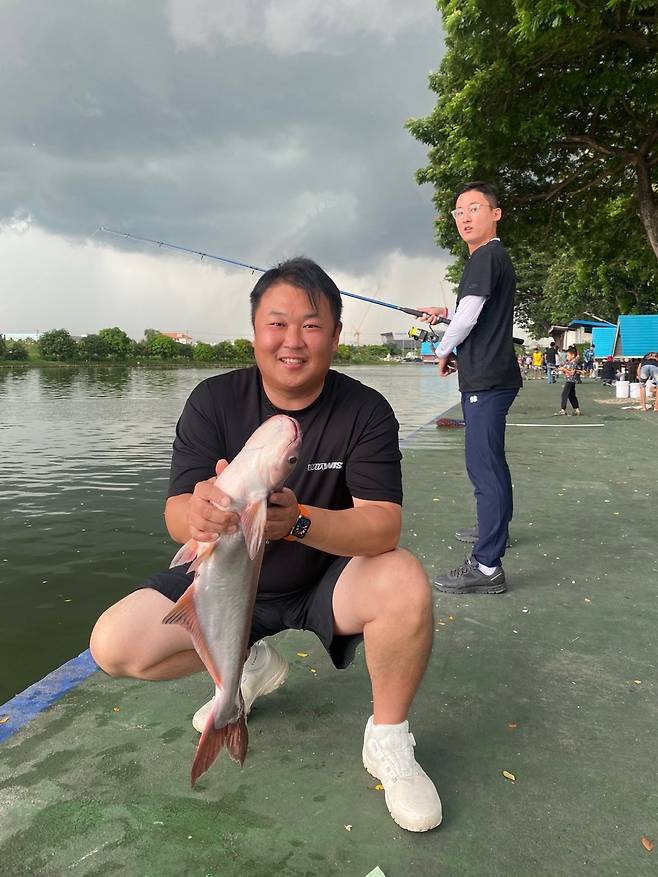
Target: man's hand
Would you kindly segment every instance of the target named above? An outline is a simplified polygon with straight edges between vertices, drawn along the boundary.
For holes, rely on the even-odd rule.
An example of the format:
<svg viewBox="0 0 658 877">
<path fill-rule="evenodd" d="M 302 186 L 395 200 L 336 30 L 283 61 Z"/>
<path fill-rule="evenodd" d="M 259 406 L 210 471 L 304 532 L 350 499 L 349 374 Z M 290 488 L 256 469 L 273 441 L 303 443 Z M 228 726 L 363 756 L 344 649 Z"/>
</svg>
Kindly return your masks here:
<svg viewBox="0 0 658 877">
<path fill-rule="evenodd" d="M 269 498 L 265 531 L 265 538 L 269 540 L 280 540 L 289 534 L 299 515 L 298 502 L 294 492 L 288 488 L 284 488 L 279 492 L 271 494 Z"/>
<path fill-rule="evenodd" d="M 216 476 L 196 484 L 187 508 L 188 525 L 191 538 L 203 542 L 214 541 L 222 533 L 235 533 L 239 525 L 239 517 L 237 513 L 228 510 L 231 501 L 229 496 L 215 486 L 216 477 L 225 469 L 228 464 L 227 460 L 223 459 L 216 464 Z"/>
<path fill-rule="evenodd" d="M 445 307 L 420 307 L 415 309 L 423 312 L 423 316 L 418 318 L 419 320 L 433 325 L 437 323 L 440 317 L 448 318 L 448 309 Z"/>
<path fill-rule="evenodd" d="M 457 369 L 457 360 L 455 355 L 451 352 L 448 356 L 439 358 L 437 362 L 438 366 L 438 372 L 440 377 L 447 377 L 454 373 Z"/>
</svg>

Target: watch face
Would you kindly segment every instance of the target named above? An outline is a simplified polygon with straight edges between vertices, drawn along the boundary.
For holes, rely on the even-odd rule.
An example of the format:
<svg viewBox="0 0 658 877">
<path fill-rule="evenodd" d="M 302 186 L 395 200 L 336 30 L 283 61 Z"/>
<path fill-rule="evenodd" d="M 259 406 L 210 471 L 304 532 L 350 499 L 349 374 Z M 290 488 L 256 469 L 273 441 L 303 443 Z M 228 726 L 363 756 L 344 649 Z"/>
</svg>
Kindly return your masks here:
<svg viewBox="0 0 658 877">
<path fill-rule="evenodd" d="M 303 539 L 307 533 L 311 525 L 311 520 L 308 518 L 300 515 L 297 520 L 291 531 L 291 535 L 299 539 Z"/>
</svg>

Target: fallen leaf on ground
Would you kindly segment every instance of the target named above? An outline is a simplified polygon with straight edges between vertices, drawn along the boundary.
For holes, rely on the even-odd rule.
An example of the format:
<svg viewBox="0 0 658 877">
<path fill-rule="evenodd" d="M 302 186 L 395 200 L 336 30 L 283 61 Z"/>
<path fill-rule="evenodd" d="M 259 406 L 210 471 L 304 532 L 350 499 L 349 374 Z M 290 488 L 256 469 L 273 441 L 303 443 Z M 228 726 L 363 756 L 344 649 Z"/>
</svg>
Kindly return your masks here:
<svg viewBox="0 0 658 877">
<path fill-rule="evenodd" d="M 120 710 L 120 708 L 118 707 L 113 707 L 113 712 L 119 712 Z"/>
<path fill-rule="evenodd" d="M 654 845 L 653 841 L 649 838 L 644 835 L 641 839 L 641 843 L 646 850 L 650 852 L 654 849 Z"/>
<path fill-rule="evenodd" d="M 303 658 L 308 657 L 308 653 L 304 652 L 298 652 L 296 653 L 298 657 L 302 657 Z"/>
<path fill-rule="evenodd" d="M 517 729 L 518 725 L 516 722 L 511 722 L 507 724 L 508 729 L 513 730 Z"/>
<path fill-rule="evenodd" d="M 1 716 L 0 717 L 0 725 L 7 723 L 9 721 L 10 717 L 9 715 L 3 715 Z"/>
<path fill-rule="evenodd" d="M 351 824 L 347 824 L 349 825 L 345 825 L 344 827 L 347 831 L 351 831 L 353 827 Z"/>
<path fill-rule="evenodd" d="M 516 778 L 514 774 L 508 771 L 504 770 L 502 772 L 503 777 L 512 782 L 515 782 Z"/>
</svg>

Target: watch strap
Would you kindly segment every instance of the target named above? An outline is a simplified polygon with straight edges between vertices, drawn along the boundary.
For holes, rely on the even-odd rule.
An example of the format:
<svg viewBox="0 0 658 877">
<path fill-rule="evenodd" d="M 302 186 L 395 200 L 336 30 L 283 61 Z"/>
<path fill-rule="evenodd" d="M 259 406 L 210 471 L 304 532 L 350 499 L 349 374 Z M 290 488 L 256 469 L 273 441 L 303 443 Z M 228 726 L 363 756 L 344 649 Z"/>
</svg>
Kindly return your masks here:
<svg viewBox="0 0 658 877">
<path fill-rule="evenodd" d="M 309 518 L 309 513 L 305 506 L 299 503 L 298 504 L 298 515 L 290 531 L 284 538 L 287 541 L 298 541 L 296 537 L 292 534 L 300 518 Z"/>
</svg>

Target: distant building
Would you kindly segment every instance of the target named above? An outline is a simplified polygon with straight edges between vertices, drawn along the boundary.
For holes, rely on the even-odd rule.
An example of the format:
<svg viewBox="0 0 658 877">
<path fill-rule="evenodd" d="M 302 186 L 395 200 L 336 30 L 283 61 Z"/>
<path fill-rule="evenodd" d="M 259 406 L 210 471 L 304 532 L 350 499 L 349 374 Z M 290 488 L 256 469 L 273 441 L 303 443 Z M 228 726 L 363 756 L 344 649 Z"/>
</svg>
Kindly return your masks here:
<svg viewBox="0 0 658 877">
<path fill-rule="evenodd" d="M 178 332 L 163 332 L 161 334 L 171 338 L 175 341 L 179 343 L 189 345 L 193 345 L 197 342 L 190 336 L 184 333 Z"/>
<path fill-rule="evenodd" d="M 16 341 L 37 341 L 43 333 L 36 331 L 37 332 L 17 333 L 0 333 L 0 334 L 4 334 L 4 338 L 7 340 Z"/>
<path fill-rule="evenodd" d="M 418 348 L 418 342 L 414 339 L 409 337 L 407 333 L 397 332 L 386 332 L 381 334 L 381 343 L 397 353 L 404 353 L 408 351 L 416 351 Z"/>
</svg>

